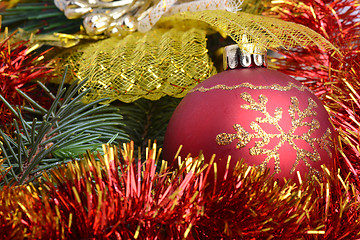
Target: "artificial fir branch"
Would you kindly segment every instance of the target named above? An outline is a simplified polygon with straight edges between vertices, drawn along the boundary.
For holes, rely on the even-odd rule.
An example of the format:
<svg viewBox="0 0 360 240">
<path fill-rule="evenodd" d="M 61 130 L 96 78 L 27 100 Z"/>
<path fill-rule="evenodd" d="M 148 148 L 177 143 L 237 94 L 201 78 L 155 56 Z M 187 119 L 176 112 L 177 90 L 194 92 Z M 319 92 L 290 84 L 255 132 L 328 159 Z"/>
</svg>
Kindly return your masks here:
<svg viewBox="0 0 360 240">
<path fill-rule="evenodd" d="M 4 167 L 11 167 L 9 174 L 5 177 L 7 182 L 11 180 L 19 184 L 35 179 L 41 170 L 47 169 L 72 158 L 76 158 L 80 154 L 84 152 L 88 149 L 92 150 L 99 149 L 102 143 L 109 141 L 126 140 L 127 136 L 123 130 L 122 116 L 118 113 L 118 108 L 105 105 L 98 105 L 105 99 L 86 104 L 81 103 L 82 97 L 86 95 L 87 91 L 77 94 L 83 83 L 74 82 L 67 91 L 63 84 L 65 78 L 65 74 L 59 87 L 57 93 L 53 100 L 52 104 L 48 110 L 39 105 L 26 94 L 20 90 L 17 90 L 24 98 L 31 102 L 34 109 L 28 108 L 34 118 L 32 121 L 25 121 L 23 116 L 19 109 L 13 107 L 0 94 L 0 98 L 19 120 L 20 126 L 14 121 L 16 137 L 13 139 L 0 130 L 4 142 L 0 146 L 3 156 L 6 161 Z M 49 93 L 52 92 L 43 85 L 40 86 Z M 40 122 L 34 117 L 39 113 Z"/>
<path fill-rule="evenodd" d="M 0 14 L 3 15 L 3 25 L 10 28 L 12 30 L 19 28 L 19 27 L 26 31 L 32 32 L 49 33 L 57 32 L 68 33 L 74 33 L 79 31 L 82 20 L 80 19 L 71 20 L 67 19 L 61 11 L 55 6 L 54 1 L 50 0 L 21 0 L 17 2 L 11 1 L 13 6 L 9 7 L 3 12 Z"/>
<path fill-rule="evenodd" d="M 119 104 L 120 113 L 122 114 L 124 118 L 123 122 L 125 123 L 125 130 L 129 135 L 130 138 L 134 141 L 135 145 L 140 147 L 144 150 L 148 143 L 148 139 L 152 140 L 156 139 L 159 147 L 162 147 L 164 137 L 167 125 L 171 117 L 174 110 L 179 103 L 181 99 L 171 97 L 167 96 L 155 101 L 144 99 L 140 99 L 132 103 L 127 104 L 123 103 Z"/>
<path fill-rule="evenodd" d="M 0 160 L 0 182 L 2 182 L 5 178 L 5 177 L 8 173 L 10 170 L 10 168 L 5 169 L 2 165 L 3 165 L 4 160 Z"/>
</svg>

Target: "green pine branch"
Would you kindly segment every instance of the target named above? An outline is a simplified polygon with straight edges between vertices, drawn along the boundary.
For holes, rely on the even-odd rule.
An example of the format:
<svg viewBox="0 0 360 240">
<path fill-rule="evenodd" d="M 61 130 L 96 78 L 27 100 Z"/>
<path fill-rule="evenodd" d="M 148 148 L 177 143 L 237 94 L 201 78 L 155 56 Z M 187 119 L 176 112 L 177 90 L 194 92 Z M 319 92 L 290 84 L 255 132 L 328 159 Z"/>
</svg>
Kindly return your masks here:
<svg viewBox="0 0 360 240">
<path fill-rule="evenodd" d="M 85 104 L 81 102 L 82 97 L 86 95 L 89 90 L 78 93 L 85 81 L 78 83 L 76 80 L 67 90 L 64 85 L 66 70 L 61 84 L 60 84 L 56 95 L 52 94 L 51 92 L 45 85 L 38 83 L 40 87 L 44 89 L 53 100 L 51 107 L 46 110 L 18 88 L 17 92 L 26 98 L 31 105 L 24 108 L 25 110 L 29 110 L 31 116 L 39 115 L 39 118 L 35 118 L 31 121 L 25 121 L 18 108 L 12 107 L 0 93 L 0 98 L 15 115 L 19 119 L 20 125 L 14 119 L 14 125 L 16 129 L 14 139 L 7 135 L 0 129 L 0 135 L 3 141 L 0 145 L 2 157 L 5 160 L 2 167 L 6 168 L 11 167 L 8 173 L 4 178 L 4 182 L 8 184 L 21 184 L 31 181 L 42 173 L 39 172 L 53 167 L 66 161 L 76 158 L 87 150 L 100 151 L 103 143 L 115 141 L 129 141 L 128 135 L 123 130 L 124 126 L 123 119 L 118 108 L 103 104 L 98 104 L 108 99 L 99 100 L 91 103 Z"/>
<path fill-rule="evenodd" d="M 127 104 L 123 103 L 119 105 L 120 112 L 124 118 L 125 127 L 124 128 L 134 142 L 135 146 L 141 147 L 141 149 L 145 149 L 148 144 L 148 140 L 156 140 L 158 147 L 162 147 L 165 133 L 168 123 L 175 109 L 181 100 L 180 99 L 167 96 L 155 101 L 144 99 L 140 99 L 132 103 Z"/>
<path fill-rule="evenodd" d="M 79 31 L 82 23 L 82 19 L 78 19 L 70 20 L 65 17 L 64 13 L 59 10 L 55 5 L 53 0 L 39 0 L 27 1 L 21 0 L 15 7 L 7 9 L 6 11 L 0 13 L 3 17 L 2 22 L 2 27 L 8 27 L 12 30 L 16 30 L 17 28 L 21 28 L 26 31 L 29 32 L 40 30 L 41 33 L 51 33 L 55 32 L 70 33 L 74 33 Z"/>
</svg>

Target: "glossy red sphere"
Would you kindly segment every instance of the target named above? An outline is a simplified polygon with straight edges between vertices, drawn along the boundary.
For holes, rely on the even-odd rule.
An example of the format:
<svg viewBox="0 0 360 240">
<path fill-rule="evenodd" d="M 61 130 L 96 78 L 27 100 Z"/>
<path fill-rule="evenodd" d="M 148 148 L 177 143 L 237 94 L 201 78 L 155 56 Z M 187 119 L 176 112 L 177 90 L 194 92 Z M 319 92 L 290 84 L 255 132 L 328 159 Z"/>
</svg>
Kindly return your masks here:
<svg viewBox="0 0 360 240">
<path fill-rule="evenodd" d="M 282 73 L 264 68 L 245 68 L 225 71 L 209 78 L 189 92 L 176 109 L 169 123 L 164 140 L 164 159 L 173 160 L 180 145 L 184 145 L 179 155 L 185 157 L 190 153 L 194 158 L 201 150 L 208 162 L 215 153 L 220 177 L 225 171 L 228 155 L 232 157 L 230 168 L 234 167 L 237 160 L 243 158 L 247 164 L 263 167 L 269 167 L 277 179 L 288 178 L 297 179 L 296 172 L 313 174 L 321 171 L 321 165 L 324 164 L 331 169 L 333 165 L 334 149 L 333 144 L 334 130 L 329 120 L 329 116 L 322 104 L 310 90 L 291 77 Z"/>
</svg>

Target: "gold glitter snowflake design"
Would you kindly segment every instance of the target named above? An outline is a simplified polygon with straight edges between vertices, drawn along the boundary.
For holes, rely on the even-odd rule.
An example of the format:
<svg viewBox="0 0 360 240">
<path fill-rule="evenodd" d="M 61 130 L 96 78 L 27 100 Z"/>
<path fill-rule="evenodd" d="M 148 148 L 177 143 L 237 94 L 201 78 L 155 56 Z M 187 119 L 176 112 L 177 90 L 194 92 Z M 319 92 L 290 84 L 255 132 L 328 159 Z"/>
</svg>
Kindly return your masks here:
<svg viewBox="0 0 360 240">
<path fill-rule="evenodd" d="M 257 117 L 255 121 L 251 122 L 250 127 L 256 133 L 249 133 L 239 124 L 235 124 L 233 127 L 236 132 L 235 134 L 227 133 L 222 133 L 217 135 L 216 140 L 217 144 L 222 145 L 228 145 L 236 139 L 238 140 L 236 148 L 240 149 L 244 147 L 253 139 L 262 139 L 256 142 L 255 141 L 255 146 L 250 148 L 250 155 L 260 155 L 264 154 L 268 157 L 258 166 L 264 169 L 271 159 L 274 159 L 275 165 L 275 172 L 277 173 L 281 172 L 279 155 L 278 151 L 285 142 L 289 143 L 296 152 L 296 159 L 290 173 L 294 172 L 300 160 L 304 161 L 305 165 L 310 169 L 310 173 L 316 171 L 311 166 L 308 160 L 315 162 L 320 160 L 320 155 L 315 146 L 315 142 L 331 156 L 330 146 L 332 146 L 331 133 L 329 127 L 325 132 L 321 138 L 311 137 L 311 136 L 314 131 L 320 128 L 320 124 L 318 120 L 314 119 L 310 122 L 303 121 L 307 117 L 316 116 L 317 112 L 313 110 L 313 109 L 318 107 L 315 101 L 311 98 L 308 99 L 308 107 L 303 112 L 299 108 L 299 102 L 297 97 L 290 97 L 291 104 L 288 111 L 291 118 L 292 125 L 289 131 L 285 132 L 279 123 L 282 117 L 283 112 L 282 108 L 276 108 L 272 117 L 265 107 L 269 99 L 265 96 L 261 94 L 258 98 L 259 102 L 256 102 L 249 93 L 245 92 L 240 95 L 242 99 L 249 103 L 241 106 L 242 109 L 258 111 L 262 113 L 265 117 Z M 299 148 L 294 141 L 299 139 L 305 141 L 312 147 L 312 152 Z M 276 127 L 278 133 L 268 133 L 261 128 L 260 123 L 267 123 Z M 272 149 L 267 149 L 263 148 L 274 138 L 279 138 L 279 143 Z M 308 131 L 299 136 L 295 134 L 296 129 L 303 126 L 307 126 L 309 127 Z"/>
</svg>

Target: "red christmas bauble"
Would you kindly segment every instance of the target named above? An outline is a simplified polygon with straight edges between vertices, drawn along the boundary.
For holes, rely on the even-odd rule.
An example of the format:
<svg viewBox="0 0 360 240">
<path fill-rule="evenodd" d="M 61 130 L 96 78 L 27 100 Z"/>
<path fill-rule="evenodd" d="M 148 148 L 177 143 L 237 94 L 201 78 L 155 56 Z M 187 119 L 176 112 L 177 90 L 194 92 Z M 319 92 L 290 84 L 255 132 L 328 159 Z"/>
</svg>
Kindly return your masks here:
<svg viewBox="0 0 360 240">
<path fill-rule="evenodd" d="M 212 155 L 216 154 L 219 175 L 224 174 L 227 162 L 228 155 L 237 160 L 243 158 L 246 163 L 264 168 L 268 166 L 278 179 L 287 178 L 297 179 L 296 172 L 312 174 L 321 172 L 321 165 L 325 164 L 329 169 L 333 168 L 334 147 L 333 146 L 334 130 L 329 120 L 329 116 L 322 104 L 310 90 L 291 77 L 282 73 L 264 68 L 245 68 L 225 71 L 209 78 L 190 91 L 177 107 L 169 123 L 164 140 L 164 159 L 173 159 L 180 145 L 184 145 L 179 155 L 185 157 L 189 154 L 196 156 L 202 151 L 206 161 L 210 160 Z M 236 161 L 231 161 L 230 169 L 235 166 Z"/>
</svg>

